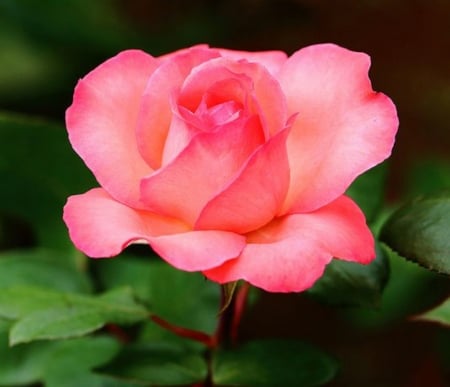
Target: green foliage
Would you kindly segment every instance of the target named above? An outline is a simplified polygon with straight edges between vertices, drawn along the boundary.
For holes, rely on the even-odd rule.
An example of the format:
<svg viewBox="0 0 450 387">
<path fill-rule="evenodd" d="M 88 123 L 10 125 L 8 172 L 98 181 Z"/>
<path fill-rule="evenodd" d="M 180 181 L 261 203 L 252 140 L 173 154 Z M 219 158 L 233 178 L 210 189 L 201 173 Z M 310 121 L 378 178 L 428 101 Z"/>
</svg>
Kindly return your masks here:
<svg viewBox="0 0 450 387">
<path fill-rule="evenodd" d="M 348 321 L 357 326 L 368 328 L 378 328 L 383 327 L 387 329 L 391 326 L 407 320 L 409 316 L 418 314 L 434 305 L 446 295 L 447 291 L 447 282 L 445 277 L 424 268 L 410 261 L 406 260 L 385 246 L 381 245 L 384 253 L 389 263 L 389 279 L 381 296 L 381 299 L 376 308 L 350 308 L 342 311 Z"/>
<path fill-rule="evenodd" d="M 351 262 L 347 262 L 335 259 L 328 265 L 324 274 L 308 292 L 313 296 L 324 302 L 336 305 L 353 306 L 365 306 L 374 307 L 380 305 L 382 293 L 388 279 L 389 273 L 389 263 L 381 247 L 377 245 L 376 252 L 376 258 L 370 265 L 363 265 Z"/>
<path fill-rule="evenodd" d="M 328 355 L 313 347 L 304 343 L 293 340 L 288 341 L 276 340 L 267 340 L 263 341 L 253 341 L 235 349 L 225 350 L 219 350 L 213 357 L 213 381 L 219 385 L 248 386 L 315 386 L 323 384 L 331 380 L 338 370 L 336 361 Z"/>
<path fill-rule="evenodd" d="M 10 331 L 10 345 L 42 339 L 59 339 L 80 336 L 101 328 L 107 323 L 129 324 L 148 318 L 148 313 L 146 309 L 134 302 L 130 288 L 120 288 L 96 297 L 63 293 L 31 287 L 13 287 L 4 289 L 0 293 L 0 317 L 9 319 L 18 320 L 13 325 Z"/>
<path fill-rule="evenodd" d="M 78 270 L 75 266 L 74 260 L 65 259 L 67 254 L 59 252 L 40 248 L 32 249 L 10 250 L 0 253 L 0 289 L 26 285 L 36 287 L 75 293 L 91 293 L 92 289 L 92 285 L 90 279 L 85 273 Z"/>
<path fill-rule="evenodd" d="M 132 286 L 138 298 L 150 307 L 153 313 L 176 325 L 209 333 L 213 332 L 215 328 L 220 300 L 220 290 L 217 284 L 208 281 L 199 273 L 190 273 L 177 270 L 158 258 L 154 257 L 146 259 L 142 259 L 125 255 L 116 259 L 93 262 L 92 267 L 96 268 L 101 282 L 106 288 L 128 285 Z M 146 331 L 150 335 L 155 332 Z M 152 330 L 151 326 L 146 329 Z M 154 329 L 159 331 L 159 327 Z"/>
<path fill-rule="evenodd" d="M 380 239 L 392 249 L 402 256 L 427 268 L 441 273 L 450 274 L 450 238 L 449 234 L 450 226 L 450 193 L 446 192 L 438 195 L 434 195 L 424 196 L 404 205 L 392 214 L 384 225 L 381 231 Z"/>
<path fill-rule="evenodd" d="M 99 383 L 100 376 L 93 374 L 91 370 L 111 360 L 118 353 L 119 345 L 114 339 L 105 336 L 80 338 L 71 340 L 26 344 L 11 348 L 7 346 L 7 335 L 4 331 L 0 336 L 0 386 L 11 386 L 31 384 L 44 381 L 46 387 L 79 386 L 99 387 L 105 385 Z M 75 384 L 81 380 L 90 382 L 87 384 Z M 97 383 L 91 383 L 97 379 Z"/>
<path fill-rule="evenodd" d="M 147 385 L 169 386 L 180 385 L 187 385 L 203 381 L 207 375 L 207 364 L 204 358 L 200 354 L 187 351 L 184 347 L 171 343 L 152 342 L 154 343 L 142 343 L 127 346 L 114 361 L 103 370 L 105 373 L 113 373 L 118 376 L 123 380 L 135 381 Z"/>
<path fill-rule="evenodd" d="M 365 214 L 368 221 L 371 222 L 375 219 L 382 207 L 383 203 L 383 199 L 387 169 L 387 164 L 383 163 L 371 169 L 357 178 L 348 189 L 346 193 L 349 196 L 358 204 Z"/>
</svg>

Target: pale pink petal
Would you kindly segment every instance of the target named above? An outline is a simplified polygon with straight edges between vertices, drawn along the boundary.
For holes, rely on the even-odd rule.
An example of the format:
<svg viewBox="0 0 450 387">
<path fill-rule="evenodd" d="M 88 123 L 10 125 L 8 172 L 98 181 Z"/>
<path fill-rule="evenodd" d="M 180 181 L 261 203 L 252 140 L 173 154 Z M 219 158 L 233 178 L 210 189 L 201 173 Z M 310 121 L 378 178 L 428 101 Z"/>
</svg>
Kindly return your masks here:
<svg viewBox="0 0 450 387">
<path fill-rule="evenodd" d="M 286 53 L 279 51 L 267 51 L 253 52 L 224 49 L 218 49 L 222 56 L 235 60 L 239 60 L 244 59 L 250 62 L 257 63 L 264 66 L 272 75 L 276 75 L 287 59 Z"/>
<path fill-rule="evenodd" d="M 222 231 L 190 231 L 188 227 L 180 221 L 145 211 L 134 210 L 116 201 L 103 189 L 97 188 L 89 191 L 84 194 L 70 197 L 64 209 L 64 220 L 69 229 L 70 236 L 76 247 L 91 257 L 110 257 L 118 254 L 131 243 L 145 241 L 170 264 L 182 270 L 193 271 L 203 270 L 215 267 L 238 256 L 245 244 L 244 236 Z"/>
<path fill-rule="evenodd" d="M 278 78 L 286 95 L 289 114 L 298 113 L 288 143 L 288 152 L 291 170 L 291 186 L 284 208 L 284 212 L 303 212 L 313 210 L 329 202 L 342 194 L 357 176 L 385 159 L 390 155 L 398 125 L 398 120 L 395 107 L 389 98 L 382 94 L 373 91 L 368 76 L 370 59 L 366 54 L 353 52 L 331 44 L 324 44 L 305 48 L 297 52 L 287 60 L 280 72 Z"/>
<path fill-rule="evenodd" d="M 342 196 L 329 204 L 311 213 L 286 215 L 255 232 L 248 234 L 248 243 L 239 258 L 228 262 L 217 268 L 203 272 L 207 277 L 216 282 L 223 283 L 243 279 L 256 286 L 271 292 L 295 292 L 302 291 L 312 286 L 322 274 L 326 265 L 333 257 L 365 264 L 370 262 L 375 256 L 373 237 L 365 222 L 364 216 L 356 204 L 347 197 Z"/>
<path fill-rule="evenodd" d="M 227 187 L 207 204 L 201 213 L 195 225 L 195 229 L 218 229 L 227 230 L 242 234 L 258 228 L 271 221 L 280 209 L 287 191 L 289 182 L 289 168 L 286 150 L 286 140 L 288 133 L 288 128 L 273 137 L 253 154 L 239 176 Z"/>
<path fill-rule="evenodd" d="M 149 80 L 142 98 L 136 133 L 138 142 L 139 149 L 143 158 L 155 169 L 161 167 L 164 145 L 172 118 L 172 114 L 170 102 L 171 95 L 178 90 L 186 77 L 194 67 L 205 61 L 220 55 L 215 51 L 200 47 L 196 47 L 188 50 L 183 50 L 175 55 L 170 55 L 170 60 L 166 60 L 162 61 L 160 66 L 152 75 Z"/>
<path fill-rule="evenodd" d="M 139 197 L 139 182 L 142 177 L 150 173 L 151 169 L 140 155 L 137 147 L 135 133 L 136 122 L 142 95 L 148 79 L 157 66 L 156 60 L 142 51 L 130 50 L 121 53 L 105 62 L 79 81 L 76 87 L 72 105 L 67 109 L 66 116 L 67 129 L 72 146 L 92 171 L 99 182 L 115 199 L 135 207 L 142 207 Z"/>
<path fill-rule="evenodd" d="M 243 103 L 248 102 L 252 113 L 258 114 L 268 133 L 272 135 L 285 128 L 288 117 L 286 99 L 278 81 L 262 65 L 245 61 L 238 62 L 225 58 L 216 58 L 197 66 L 186 79 L 180 92 L 179 103 L 192 110 L 196 109 L 205 93 L 213 93 L 213 87 L 219 103 L 232 99 Z M 242 96 L 237 96 L 224 87 L 220 82 L 229 79 L 237 79 L 245 88 L 246 94 Z M 243 100 L 248 94 L 253 99 L 249 101 Z M 214 85 L 221 85 L 215 88 Z"/>
<path fill-rule="evenodd" d="M 163 61 L 172 60 L 173 57 L 177 57 L 181 55 L 188 54 L 190 51 L 199 49 L 210 50 L 211 50 L 208 44 L 198 44 L 187 48 L 183 48 L 169 53 L 160 55 L 161 56 L 156 57 L 157 60 L 161 62 Z"/>
<path fill-rule="evenodd" d="M 263 134 L 257 117 L 239 119 L 230 123 L 213 133 L 202 133 L 195 137 L 176 159 L 147 178 L 143 179 L 141 186 L 142 197 L 148 207 L 156 212 L 181 219 L 193 226 L 203 206 L 232 179 L 256 148 L 264 142 Z"/>
</svg>

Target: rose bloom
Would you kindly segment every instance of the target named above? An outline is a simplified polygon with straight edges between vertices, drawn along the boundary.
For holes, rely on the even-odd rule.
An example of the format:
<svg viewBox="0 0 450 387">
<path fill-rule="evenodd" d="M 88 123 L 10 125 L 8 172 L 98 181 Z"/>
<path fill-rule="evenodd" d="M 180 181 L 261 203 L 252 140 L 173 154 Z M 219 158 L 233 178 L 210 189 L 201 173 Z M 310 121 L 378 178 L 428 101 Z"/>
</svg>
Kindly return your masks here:
<svg viewBox="0 0 450 387">
<path fill-rule="evenodd" d="M 355 178 L 390 155 L 398 125 L 395 106 L 387 96 L 373 91 L 368 75 L 370 59 L 366 54 L 353 52 L 332 44 L 321 44 L 304 48 L 289 56 L 280 51 L 247 52 L 196 46 L 158 57 L 136 50 L 124 51 L 103 63 L 77 83 L 72 104 L 67 110 L 66 121 L 71 144 L 93 173 L 101 187 L 69 198 L 64 210 L 64 218 L 75 246 L 90 257 L 110 257 L 118 254 L 130 244 L 146 242 L 168 263 L 181 270 L 202 272 L 208 279 L 222 284 L 241 279 L 270 292 L 302 291 L 312 286 L 333 258 L 366 264 L 375 259 L 374 240 L 359 206 L 343 194 Z"/>
</svg>

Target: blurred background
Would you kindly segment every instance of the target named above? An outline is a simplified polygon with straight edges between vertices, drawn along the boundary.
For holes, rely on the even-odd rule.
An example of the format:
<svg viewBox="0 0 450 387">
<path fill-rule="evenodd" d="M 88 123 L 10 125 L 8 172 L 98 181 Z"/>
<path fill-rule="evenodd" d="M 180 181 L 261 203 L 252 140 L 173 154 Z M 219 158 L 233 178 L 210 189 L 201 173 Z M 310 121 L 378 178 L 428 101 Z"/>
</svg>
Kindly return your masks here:
<svg viewBox="0 0 450 387">
<path fill-rule="evenodd" d="M 198 43 L 207 43 L 212 46 L 248 50 L 280 49 L 290 54 L 306 45 L 324 42 L 333 42 L 353 50 L 367 52 L 372 58 L 371 77 L 374 89 L 386 93 L 396 104 L 401 123 L 394 152 L 389 164 L 387 199 L 392 203 L 450 186 L 450 1 L 446 0 L 271 0 L 203 0 L 0 0 L 0 110 L 48 118 L 64 126 L 64 112 L 71 102 L 73 89 L 78 79 L 106 59 L 127 48 L 140 48 L 155 56 Z M 422 310 L 428 299 L 421 296 L 431 283 L 437 288 L 433 303 L 442 295 L 442 280 L 399 262 L 391 271 L 401 279 L 390 287 L 381 312 L 347 310 L 338 314 L 303 297 L 268 295 L 255 308 L 245 321 L 242 329 L 244 337 L 271 335 L 301 337 L 323 346 L 343 361 L 343 370 L 333 386 L 422 386 L 425 379 L 428 386 L 444 386 L 443 375 L 450 375 L 450 350 L 450 339 L 447 332 L 434 326 L 404 321 L 405 315 Z M 46 143 L 36 145 L 45 149 Z"/>
</svg>

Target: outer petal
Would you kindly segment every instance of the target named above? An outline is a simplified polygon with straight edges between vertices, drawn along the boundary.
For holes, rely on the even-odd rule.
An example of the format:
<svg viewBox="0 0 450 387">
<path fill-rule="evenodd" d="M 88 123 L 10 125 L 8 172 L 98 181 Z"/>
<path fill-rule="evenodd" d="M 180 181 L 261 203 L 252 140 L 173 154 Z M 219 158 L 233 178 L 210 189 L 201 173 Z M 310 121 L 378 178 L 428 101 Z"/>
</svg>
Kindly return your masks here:
<svg viewBox="0 0 450 387">
<path fill-rule="evenodd" d="M 70 197 L 64 209 L 64 220 L 68 226 L 71 239 L 77 247 L 91 257 L 110 257 L 118 254 L 132 242 L 144 240 L 148 242 L 158 254 L 172 265 L 180 269 L 188 271 L 204 270 L 219 265 L 228 260 L 236 257 L 241 251 L 245 244 L 244 237 L 229 232 L 217 231 L 189 231 L 186 225 L 176 220 L 144 211 L 134 210 L 114 200 L 101 187 L 89 191 L 84 194 Z"/>
<path fill-rule="evenodd" d="M 200 49 L 211 50 L 211 49 L 208 44 L 199 44 L 186 48 L 179 49 L 175 51 L 174 51 L 158 56 L 156 59 L 161 62 L 163 61 L 172 60 L 172 58 L 185 54 L 187 54 L 191 51 L 193 50 Z"/>
<path fill-rule="evenodd" d="M 200 212 L 209 200 L 227 184 L 237 173 L 256 148 L 264 142 L 262 131 L 257 117 L 239 119 L 225 126 L 213 133 L 203 133 L 194 138 L 188 146 L 181 152 L 179 156 L 166 166 L 143 180 L 141 185 L 142 197 L 148 207 L 156 212 L 181 219 L 190 225 L 194 224 Z"/>
<path fill-rule="evenodd" d="M 148 81 L 142 100 L 136 132 L 137 136 L 139 149 L 143 158 L 155 169 L 159 168 L 161 164 L 164 147 L 172 116 L 170 101 L 172 92 L 178 90 L 186 77 L 194 67 L 205 61 L 218 56 L 218 52 L 202 47 L 195 47 L 188 50 L 182 50 L 178 54 L 167 56 Z"/>
<path fill-rule="evenodd" d="M 285 52 L 273 50 L 271 51 L 265 51 L 253 52 L 233 50 L 221 48 L 211 48 L 206 44 L 200 44 L 188 49 L 183 49 L 164 55 L 158 57 L 157 60 L 169 60 L 178 55 L 187 53 L 190 50 L 200 48 L 218 52 L 222 56 L 236 61 L 244 59 L 250 62 L 262 64 L 272 75 L 278 74 L 277 73 L 287 59 L 287 56 Z"/>
<path fill-rule="evenodd" d="M 310 288 L 322 274 L 326 265 L 334 257 L 361 263 L 369 263 L 375 256 L 373 237 L 365 222 L 364 216 L 356 204 L 347 197 L 341 196 L 333 202 L 322 208 L 311 213 L 287 215 L 274 221 L 267 226 L 255 232 L 248 234 L 248 244 L 238 259 L 230 261 L 215 269 L 209 270 L 204 273 L 208 278 L 221 283 L 244 279 L 256 286 L 272 292 L 297 292 Z"/>
<path fill-rule="evenodd" d="M 298 112 L 288 143 L 288 151 L 291 168 L 291 187 L 284 208 L 285 212 L 304 212 L 313 210 L 340 196 L 357 176 L 385 159 L 390 155 L 398 125 L 395 107 L 389 98 L 380 93 L 373 92 L 368 75 L 370 59 L 367 55 L 350 51 L 331 44 L 324 44 L 305 48 L 295 53 L 284 65 L 279 74 L 279 80 L 286 95 L 290 115 Z"/>
<path fill-rule="evenodd" d="M 234 78 L 238 79 L 243 83 L 248 83 L 249 85 L 247 92 L 253 96 L 257 106 L 253 112 L 260 116 L 268 132 L 273 135 L 284 128 L 288 117 L 286 100 L 282 90 L 278 81 L 269 73 L 265 67 L 258 63 L 251 63 L 244 61 L 237 62 L 226 58 L 216 58 L 197 66 L 186 79 L 181 90 L 179 102 L 192 110 L 196 108 L 204 94 L 215 84 L 230 78 Z M 224 98 L 228 97 L 225 92 Z"/>
<path fill-rule="evenodd" d="M 264 66 L 272 75 L 276 75 L 287 59 L 286 53 L 279 51 L 266 51 L 254 52 L 240 51 L 225 49 L 218 49 L 222 56 L 235 60 L 239 60 L 244 59 L 250 62 L 257 63 Z"/>
<path fill-rule="evenodd" d="M 195 225 L 195 229 L 219 229 L 232 231 L 242 234 L 261 227 L 271 221 L 280 209 L 286 194 L 289 182 L 289 168 L 286 150 L 286 139 L 290 129 L 286 129 L 273 137 L 253 154 L 239 176 L 227 187 L 207 204 L 201 213 Z"/>
<path fill-rule="evenodd" d="M 135 50 L 121 52 L 115 57 L 105 62 L 79 81 L 74 94 L 73 104 L 66 111 L 66 121 L 70 140 L 74 148 L 94 174 L 99 182 L 115 199 L 135 207 L 142 207 L 139 198 L 139 182 L 142 177 L 150 173 L 151 169 L 141 157 L 137 147 L 135 135 L 135 128 L 141 97 L 148 79 L 157 66 L 156 60 L 146 53 Z"/>
</svg>

